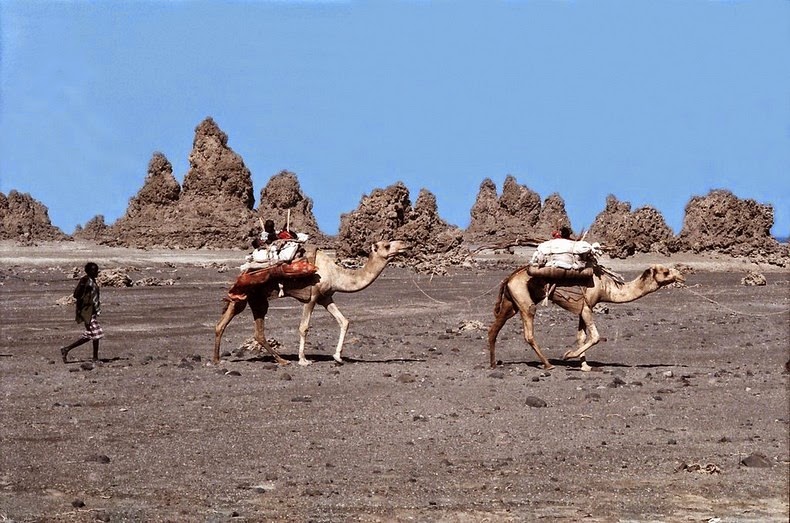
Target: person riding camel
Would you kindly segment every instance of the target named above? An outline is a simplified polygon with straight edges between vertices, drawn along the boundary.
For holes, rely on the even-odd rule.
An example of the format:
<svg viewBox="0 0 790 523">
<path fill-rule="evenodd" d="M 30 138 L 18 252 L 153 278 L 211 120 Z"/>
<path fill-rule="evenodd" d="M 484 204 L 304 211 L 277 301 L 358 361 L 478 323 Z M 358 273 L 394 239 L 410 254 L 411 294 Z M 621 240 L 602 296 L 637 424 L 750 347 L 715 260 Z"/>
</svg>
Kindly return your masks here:
<svg viewBox="0 0 790 523">
<path fill-rule="evenodd" d="M 302 233 L 298 234 L 288 230 L 288 223 L 281 232 L 276 232 L 273 220 L 269 219 L 264 222 L 260 238 L 255 238 L 252 243 L 253 249 L 252 253 L 246 256 L 246 262 L 240 268 L 242 272 L 255 269 L 267 268 L 283 263 L 291 263 L 296 258 L 304 254 L 303 243 L 307 241 L 308 235 Z M 280 296 L 284 295 L 283 283 L 278 282 Z"/>
</svg>

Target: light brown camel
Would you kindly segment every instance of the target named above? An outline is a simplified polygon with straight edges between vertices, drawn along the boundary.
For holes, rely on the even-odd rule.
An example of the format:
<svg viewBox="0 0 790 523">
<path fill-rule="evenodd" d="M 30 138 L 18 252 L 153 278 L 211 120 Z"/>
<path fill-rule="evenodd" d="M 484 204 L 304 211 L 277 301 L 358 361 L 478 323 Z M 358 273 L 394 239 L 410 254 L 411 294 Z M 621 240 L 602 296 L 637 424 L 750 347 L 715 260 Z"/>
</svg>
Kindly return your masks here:
<svg viewBox="0 0 790 523">
<path fill-rule="evenodd" d="M 363 267 L 357 270 L 345 269 L 336 264 L 330 255 L 320 250 L 316 251 L 314 264 L 318 269 L 315 275 L 307 278 L 282 280 L 284 295 L 294 298 L 304 304 L 299 328 L 300 340 L 298 356 L 300 365 L 307 365 L 311 363 L 304 355 L 306 338 L 312 313 L 316 304 L 322 305 L 335 319 L 340 327 L 340 333 L 336 349 L 333 357 L 338 363 L 342 363 L 342 349 L 349 322 L 340 311 L 332 299 L 335 292 L 351 293 L 361 291 L 374 282 L 392 258 L 408 250 L 411 245 L 399 240 L 388 241 L 384 240 L 373 244 L 367 261 Z M 219 362 L 221 338 L 226 327 L 235 316 L 244 310 L 248 302 L 253 315 L 255 326 L 255 340 L 282 365 L 289 363 L 267 342 L 265 335 L 265 318 L 269 305 L 269 300 L 278 298 L 280 290 L 276 281 L 270 281 L 248 294 L 246 300 L 229 301 L 221 318 L 215 328 L 215 340 L 213 356 L 214 363 Z"/>
<path fill-rule="evenodd" d="M 600 337 L 593 319 L 593 308 L 598 302 L 624 303 L 636 300 L 674 282 L 684 282 L 685 278 L 678 270 L 658 265 L 652 265 L 633 281 L 627 282 L 619 282 L 599 266 L 595 268 L 591 287 L 556 287 L 548 299 L 563 308 L 578 315 L 579 319 L 576 341 L 577 349 L 565 352 L 563 359 L 580 358 L 582 370 L 589 371 L 590 367 L 586 362 L 584 353 L 591 347 L 599 342 Z M 502 282 L 494 311 L 495 317 L 488 331 L 489 354 L 491 368 L 496 368 L 495 345 L 498 334 L 506 322 L 520 311 L 526 341 L 533 349 L 543 364 L 544 369 L 554 368 L 542 352 L 534 336 L 534 320 L 537 304 L 546 298 L 546 280 L 528 276 L 525 266 L 515 271 Z"/>
</svg>

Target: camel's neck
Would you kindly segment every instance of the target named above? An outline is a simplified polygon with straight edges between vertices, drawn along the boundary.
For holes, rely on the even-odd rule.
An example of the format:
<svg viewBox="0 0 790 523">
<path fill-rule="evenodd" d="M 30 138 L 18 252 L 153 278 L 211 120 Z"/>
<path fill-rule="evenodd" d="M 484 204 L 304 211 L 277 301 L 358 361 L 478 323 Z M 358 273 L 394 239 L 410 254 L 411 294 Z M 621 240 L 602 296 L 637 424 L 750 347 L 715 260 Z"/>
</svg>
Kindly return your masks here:
<svg viewBox="0 0 790 523">
<path fill-rule="evenodd" d="M 659 286 L 655 279 L 650 276 L 650 271 L 646 271 L 635 279 L 631 281 L 619 285 L 607 275 L 601 276 L 601 284 L 602 290 L 599 301 L 614 303 L 625 303 L 633 301 L 658 290 Z"/>
<path fill-rule="evenodd" d="M 332 290 L 339 292 L 346 292 L 350 293 L 360 291 L 372 284 L 381 273 L 387 264 L 388 260 L 379 256 L 371 254 L 366 263 L 361 269 L 353 270 L 346 269 L 334 264 L 332 278 Z"/>
</svg>

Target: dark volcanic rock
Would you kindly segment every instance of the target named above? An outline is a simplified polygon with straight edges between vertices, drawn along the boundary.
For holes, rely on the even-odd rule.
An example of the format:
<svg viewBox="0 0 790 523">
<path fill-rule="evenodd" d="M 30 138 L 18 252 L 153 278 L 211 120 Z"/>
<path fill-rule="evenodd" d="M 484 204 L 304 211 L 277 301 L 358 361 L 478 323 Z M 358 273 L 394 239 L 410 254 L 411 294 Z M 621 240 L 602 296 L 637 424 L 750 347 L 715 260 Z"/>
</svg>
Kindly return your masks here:
<svg viewBox="0 0 790 523">
<path fill-rule="evenodd" d="M 30 194 L 20 193 L 12 189 L 7 196 L 0 192 L 0 240 L 10 239 L 28 243 L 36 241 L 56 241 L 69 239 L 69 237 L 58 228 L 52 225 L 48 213 L 47 207 L 33 198 Z"/>
<path fill-rule="evenodd" d="M 774 221 L 774 211 L 771 205 L 760 204 L 751 199 L 740 199 L 727 190 L 712 190 L 706 197 L 693 197 L 686 206 L 683 228 L 672 250 L 678 251 L 707 252 L 712 251 L 737 256 L 747 257 L 756 261 L 763 261 L 783 266 L 787 264 L 788 250 L 786 246 L 782 246 L 769 234 Z"/>
<path fill-rule="evenodd" d="M 608 195 L 605 209 L 597 215 L 585 239 L 601 243 L 606 252 L 612 257 L 623 258 L 638 253 L 644 253 L 654 251 L 668 254 L 667 243 L 673 239 L 674 235 L 659 212 L 650 206 L 644 206 L 631 213 L 631 204 L 627 202 L 620 202 L 614 195 Z"/>
<path fill-rule="evenodd" d="M 518 184 L 515 178 L 509 175 L 504 182 L 502 195 L 497 197 L 495 184 L 488 178 L 483 181 L 470 213 L 471 217 L 470 224 L 464 233 L 468 242 L 495 241 L 516 241 L 520 239 L 548 239 L 552 232 L 563 226 L 570 226 L 563 199 L 557 194 L 551 194 L 542 205 L 539 195 L 525 186 Z"/>
<path fill-rule="evenodd" d="M 292 231 L 309 234 L 311 243 L 324 244 L 327 240 L 325 235 L 320 231 L 312 210 L 314 202 L 303 194 L 297 177 L 294 173 L 284 170 L 271 178 L 266 186 L 261 190 L 258 208 L 258 214 L 262 220 L 271 219 L 275 222 L 275 226 L 278 230 L 284 228 L 288 219 L 288 214 L 290 210 L 290 227 Z"/>
</svg>

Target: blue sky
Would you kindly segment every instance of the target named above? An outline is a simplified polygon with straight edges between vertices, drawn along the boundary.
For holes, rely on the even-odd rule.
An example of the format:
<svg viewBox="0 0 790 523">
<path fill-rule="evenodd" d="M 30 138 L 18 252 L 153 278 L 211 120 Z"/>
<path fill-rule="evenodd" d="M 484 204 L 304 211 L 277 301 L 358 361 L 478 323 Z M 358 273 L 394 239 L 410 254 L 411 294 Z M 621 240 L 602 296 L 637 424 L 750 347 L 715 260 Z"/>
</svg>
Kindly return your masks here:
<svg viewBox="0 0 790 523">
<path fill-rule="evenodd" d="M 336 234 L 341 214 L 355 209 L 363 195 L 401 180 L 409 187 L 413 202 L 422 187 L 435 193 L 442 218 L 464 228 L 482 180 L 492 178 L 500 190 L 508 173 L 542 196 L 560 193 L 575 229 L 588 228 L 611 194 L 637 208 L 648 204 L 659 210 L 675 233 L 681 229 L 685 206 L 691 197 L 719 187 L 775 207 L 774 236 L 790 236 L 790 2 L 785 0 L 741 1 L 405 1 L 401 2 L 175 1 L 71 1 L 3 0 L 0 4 L 0 192 L 25 191 L 46 205 L 53 223 L 69 233 L 98 213 L 110 224 L 121 216 L 143 183 L 153 152 L 163 152 L 173 165 L 176 178 L 183 182 L 196 126 L 207 116 L 213 117 L 252 172 L 256 200 L 269 178 L 285 168 L 296 173 L 323 232 Z"/>
</svg>

